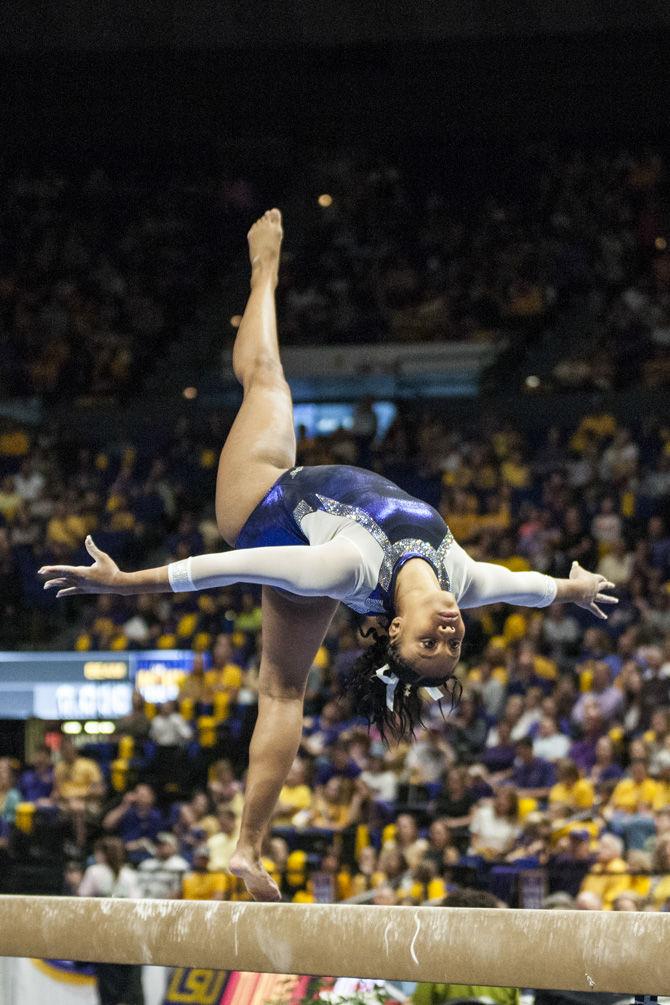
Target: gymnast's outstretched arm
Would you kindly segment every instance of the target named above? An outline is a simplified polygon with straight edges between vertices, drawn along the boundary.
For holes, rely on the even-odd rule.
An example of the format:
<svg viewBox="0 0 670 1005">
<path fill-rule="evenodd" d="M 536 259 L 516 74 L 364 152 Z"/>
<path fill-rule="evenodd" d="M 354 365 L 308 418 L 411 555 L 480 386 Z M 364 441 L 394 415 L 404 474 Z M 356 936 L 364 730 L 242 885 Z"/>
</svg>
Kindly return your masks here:
<svg viewBox="0 0 670 1005">
<path fill-rule="evenodd" d="M 617 603 L 618 599 L 602 591 L 614 589 L 614 584 L 607 581 L 605 577 L 589 572 L 574 562 L 568 579 L 558 579 L 541 573 L 530 571 L 513 572 L 502 566 L 473 560 L 463 552 L 466 572 L 465 588 L 459 600 L 460 608 L 470 608 L 500 602 L 529 607 L 544 607 L 554 602 L 572 602 L 590 611 L 597 617 L 606 619 L 606 615 L 599 605 Z"/>
<path fill-rule="evenodd" d="M 362 570 L 361 555 L 355 544 L 341 534 L 337 539 L 321 544 L 244 549 L 192 557 L 160 567 L 132 572 L 122 572 L 109 556 L 96 547 L 89 535 L 85 547 L 94 561 L 92 566 L 44 566 L 39 573 L 45 579 L 45 589 L 57 589 L 57 597 L 85 594 L 108 593 L 124 595 L 202 590 L 242 583 L 254 583 L 278 587 L 301 596 L 326 596 L 339 600 L 354 592 Z"/>
</svg>

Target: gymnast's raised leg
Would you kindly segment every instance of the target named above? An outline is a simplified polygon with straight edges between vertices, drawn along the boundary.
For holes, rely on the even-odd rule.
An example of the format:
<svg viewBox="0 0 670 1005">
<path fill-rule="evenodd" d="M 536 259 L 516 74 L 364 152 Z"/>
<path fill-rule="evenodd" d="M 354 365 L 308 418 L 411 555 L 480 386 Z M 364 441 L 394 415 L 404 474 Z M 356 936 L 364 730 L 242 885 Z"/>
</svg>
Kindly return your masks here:
<svg viewBox="0 0 670 1005">
<path fill-rule="evenodd" d="M 248 236 L 252 268 L 251 292 L 233 350 L 233 368 L 244 390 L 243 402 L 222 451 L 217 479 L 216 508 L 219 530 L 232 546 L 250 514 L 279 476 L 295 464 L 295 442 L 291 394 L 283 373 L 279 353 L 274 299 L 282 234 L 280 212 L 271 209 L 251 229 Z M 338 603 L 328 598 L 299 598 L 270 587 L 262 588 L 263 644 L 260 669 L 258 718 L 251 743 L 244 809 L 238 846 L 230 864 L 231 871 L 242 878 L 256 900 L 279 900 L 279 890 L 261 865 L 261 845 L 284 779 L 298 750 L 302 731 L 304 693 L 308 672 Z"/>
</svg>

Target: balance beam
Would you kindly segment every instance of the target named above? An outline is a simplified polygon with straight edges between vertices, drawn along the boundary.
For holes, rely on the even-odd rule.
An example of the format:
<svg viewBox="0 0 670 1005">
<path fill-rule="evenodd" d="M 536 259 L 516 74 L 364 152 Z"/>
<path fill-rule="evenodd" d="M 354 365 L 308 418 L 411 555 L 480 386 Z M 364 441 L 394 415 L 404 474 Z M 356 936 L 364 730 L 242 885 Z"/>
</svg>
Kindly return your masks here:
<svg viewBox="0 0 670 1005">
<path fill-rule="evenodd" d="M 0 896 L 0 956 L 85 960 L 101 962 L 228 969 L 257 972 L 381 978 L 401 980 L 658 995 L 670 995 L 670 914 L 623 912 L 516 910 L 468 908 L 276 904 L 24 896 Z"/>
</svg>

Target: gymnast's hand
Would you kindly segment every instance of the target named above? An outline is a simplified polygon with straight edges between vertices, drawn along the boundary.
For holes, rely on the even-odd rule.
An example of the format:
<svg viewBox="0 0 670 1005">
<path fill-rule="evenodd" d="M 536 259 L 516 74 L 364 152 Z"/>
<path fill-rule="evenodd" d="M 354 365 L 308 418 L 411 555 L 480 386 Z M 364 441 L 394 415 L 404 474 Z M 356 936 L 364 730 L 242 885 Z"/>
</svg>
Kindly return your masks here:
<svg viewBox="0 0 670 1005">
<path fill-rule="evenodd" d="M 44 590 L 57 589 L 57 597 L 86 594 L 121 593 L 121 580 L 123 575 L 114 561 L 97 547 L 89 534 L 85 541 L 85 546 L 93 561 L 92 566 L 44 566 L 39 571 L 39 575 L 45 577 Z"/>
<path fill-rule="evenodd" d="M 615 588 L 615 584 L 609 581 L 601 575 L 589 572 L 580 566 L 578 562 L 574 561 L 571 568 L 569 579 L 573 585 L 574 593 L 572 597 L 573 601 L 576 605 L 588 610 L 600 619 L 606 620 L 607 616 L 598 604 L 617 604 L 619 599 L 604 592 Z"/>
</svg>

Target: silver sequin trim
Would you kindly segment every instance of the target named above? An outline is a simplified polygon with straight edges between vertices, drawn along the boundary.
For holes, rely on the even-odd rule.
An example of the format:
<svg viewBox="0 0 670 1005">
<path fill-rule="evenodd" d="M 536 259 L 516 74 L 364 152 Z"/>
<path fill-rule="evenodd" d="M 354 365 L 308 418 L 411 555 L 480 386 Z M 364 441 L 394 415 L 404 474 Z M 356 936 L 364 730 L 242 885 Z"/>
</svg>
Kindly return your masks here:
<svg viewBox="0 0 670 1005">
<path fill-rule="evenodd" d="M 454 539 L 449 529 L 437 549 L 421 539 L 415 538 L 403 539 L 392 544 L 383 530 L 371 516 L 359 508 L 345 504 L 324 496 L 316 494 L 323 510 L 334 515 L 351 519 L 366 529 L 383 549 L 383 559 L 379 574 L 379 586 L 387 593 L 390 586 L 394 567 L 398 560 L 409 552 L 419 555 L 429 561 L 436 569 L 441 587 L 445 590 L 450 590 L 450 581 L 445 564 L 445 557 Z M 360 613 L 366 613 L 373 610 L 383 613 L 385 609 L 382 601 L 371 598 L 363 602 L 351 602 L 347 605 Z M 306 515 L 317 510 L 304 499 L 294 508 L 293 516 L 298 526 Z"/>
<path fill-rule="evenodd" d="M 299 466 L 294 468 L 289 471 L 290 476 L 293 478 L 302 470 L 303 470 L 303 466 Z"/>
</svg>

